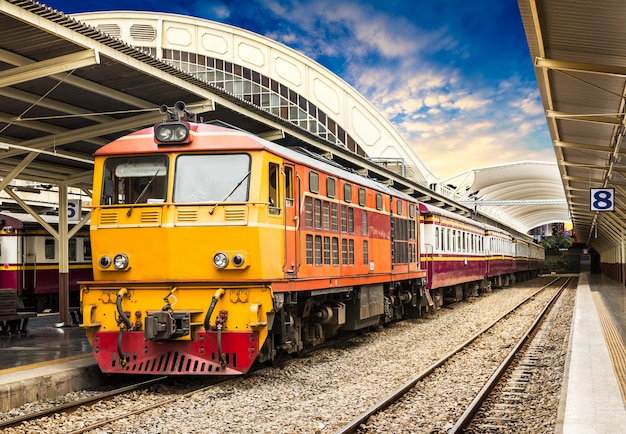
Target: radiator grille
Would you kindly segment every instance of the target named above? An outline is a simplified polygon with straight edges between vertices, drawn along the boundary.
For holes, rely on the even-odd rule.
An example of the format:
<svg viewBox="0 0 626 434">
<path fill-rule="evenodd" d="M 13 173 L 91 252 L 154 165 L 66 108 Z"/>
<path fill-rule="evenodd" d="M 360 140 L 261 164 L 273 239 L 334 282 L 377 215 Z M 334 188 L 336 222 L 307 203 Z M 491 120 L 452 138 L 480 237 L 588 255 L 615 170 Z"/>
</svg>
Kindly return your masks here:
<svg viewBox="0 0 626 434">
<path fill-rule="evenodd" d="M 198 213 L 196 209 L 180 209 L 179 207 L 178 212 L 178 221 L 190 222 L 194 222 L 197 221 L 198 215 Z"/>
<path fill-rule="evenodd" d="M 239 208 L 234 208 L 226 207 L 224 213 L 224 219 L 227 221 L 238 221 L 245 220 L 246 216 L 246 208 L 243 207 Z"/>
<path fill-rule="evenodd" d="M 100 215 L 100 224 L 116 224 L 118 221 L 118 212 L 116 211 L 102 211 Z"/>
<path fill-rule="evenodd" d="M 160 211 L 158 210 L 142 210 L 141 215 L 141 223 L 159 223 L 160 221 Z"/>
</svg>

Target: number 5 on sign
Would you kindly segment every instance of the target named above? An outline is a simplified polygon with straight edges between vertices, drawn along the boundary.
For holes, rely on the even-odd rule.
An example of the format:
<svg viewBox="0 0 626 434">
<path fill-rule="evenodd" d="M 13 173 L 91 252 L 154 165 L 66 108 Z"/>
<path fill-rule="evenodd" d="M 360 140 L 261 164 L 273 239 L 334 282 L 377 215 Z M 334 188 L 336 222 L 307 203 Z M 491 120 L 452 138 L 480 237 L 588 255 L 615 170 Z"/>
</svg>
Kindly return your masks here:
<svg viewBox="0 0 626 434">
<path fill-rule="evenodd" d="M 614 211 L 614 188 L 601 188 L 597 189 L 590 189 L 590 211 Z"/>
</svg>

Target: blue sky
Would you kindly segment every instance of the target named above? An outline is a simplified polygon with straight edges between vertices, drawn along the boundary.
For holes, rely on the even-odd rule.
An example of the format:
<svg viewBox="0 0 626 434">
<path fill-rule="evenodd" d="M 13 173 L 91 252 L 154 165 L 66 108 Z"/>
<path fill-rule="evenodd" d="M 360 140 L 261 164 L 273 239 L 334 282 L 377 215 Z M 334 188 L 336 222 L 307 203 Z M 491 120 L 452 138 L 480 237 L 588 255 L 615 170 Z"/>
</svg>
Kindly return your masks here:
<svg viewBox="0 0 626 434">
<path fill-rule="evenodd" d="M 548 131 L 516 0 L 215 0 L 188 0 L 152 1 L 107 0 L 95 2 L 60 0 L 42 0 L 48 6 L 69 14 L 100 10 L 146 10 L 190 15 L 240 27 L 276 40 L 310 57 L 346 81 L 369 100 L 393 124 L 423 162 L 438 178 L 445 178 L 471 168 L 527 160 L 556 161 Z"/>
</svg>

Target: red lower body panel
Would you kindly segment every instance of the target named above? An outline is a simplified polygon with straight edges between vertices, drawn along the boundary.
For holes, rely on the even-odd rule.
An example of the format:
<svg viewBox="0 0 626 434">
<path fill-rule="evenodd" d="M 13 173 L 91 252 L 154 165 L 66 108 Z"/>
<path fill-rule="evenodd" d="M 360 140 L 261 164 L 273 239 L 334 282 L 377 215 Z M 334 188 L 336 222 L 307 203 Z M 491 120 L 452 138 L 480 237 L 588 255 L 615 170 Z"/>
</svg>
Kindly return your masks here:
<svg viewBox="0 0 626 434">
<path fill-rule="evenodd" d="M 92 345 L 94 356 L 102 372 L 114 374 L 197 375 L 237 375 L 247 373 L 259 352 L 258 334 L 253 332 L 221 332 L 221 361 L 218 353 L 218 331 L 198 332 L 196 340 L 177 340 L 157 341 L 145 340 L 143 331 L 129 332 L 122 332 L 121 351 L 127 361 L 122 363 L 118 351 L 119 332 L 106 332 L 94 333 Z"/>
</svg>

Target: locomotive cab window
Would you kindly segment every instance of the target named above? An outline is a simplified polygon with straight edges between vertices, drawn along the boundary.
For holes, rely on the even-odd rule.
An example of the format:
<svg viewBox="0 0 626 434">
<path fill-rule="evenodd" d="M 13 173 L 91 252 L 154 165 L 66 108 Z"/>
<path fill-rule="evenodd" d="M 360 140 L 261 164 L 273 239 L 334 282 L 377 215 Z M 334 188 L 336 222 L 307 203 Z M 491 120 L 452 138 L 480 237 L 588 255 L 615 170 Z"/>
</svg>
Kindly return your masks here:
<svg viewBox="0 0 626 434">
<path fill-rule="evenodd" d="M 165 201 L 167 188 L 167 158 L 163 156 L 152 156 L 148 157 L 112 158 L 106 161 L 104 165 L 101 205 L 109 205 L 143 203 L 159 203 Z"/>
<path fill-rule="evenodd" d="M 192 202 L 214 203 L 237 202 L 247 202 L 249 195 L 250 169 L 250 156 L 246 154 L 214 154 L 210 155 L 182 155 L 177 158 L 174 185 L 173 201 L 177 203 Z"/>
</svg>

